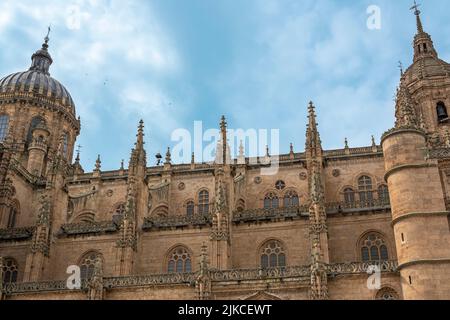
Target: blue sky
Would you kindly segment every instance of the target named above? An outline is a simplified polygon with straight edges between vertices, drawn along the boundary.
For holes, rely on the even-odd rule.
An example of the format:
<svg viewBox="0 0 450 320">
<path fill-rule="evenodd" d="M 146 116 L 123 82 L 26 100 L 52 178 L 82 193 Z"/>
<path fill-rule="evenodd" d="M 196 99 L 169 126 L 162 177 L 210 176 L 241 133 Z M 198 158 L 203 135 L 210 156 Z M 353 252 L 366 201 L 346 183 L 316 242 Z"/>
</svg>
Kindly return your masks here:
<svg viewBox="0 0 450 320">
<path fill-rule="evenodd" d="M 319 127 L 325 149 L 341 148 L 347 136 L 351 147 L 369 145 L 372 133 L 379 140 L 382 133 L 393 125 L 394 104 L 393 98 L 399 79 L 398 60 L 408 67 L 412 60 L 412 40 L 415 33 L 415 18 L 410 10 L 412 0 L 389 1 L 297 0 L 128 0 L 21 0 L 2 0 L 0 4 L 0 76 L 29 68 L 31 54 L 40 47 L 48 24 L 52 25 L 50 48 L 54 61 L 50 74 L 65 85 L 72 94 L 82 121 L 82 130 L 78 142 L 82 147 L 82 164 L 88 172 L 93 169 L 97 154 L 102 154 L 103 170 L 119 168 L 121 159 L 127 162 L 134 142 L 138 120 L 144 119 L 146 126 L 146 144 L 149 165 L 154 164 L 154 154 L 174 145 L 170 134 L 177 128 L 193 129 L 194 120 L 202 120 L 204 128 L 216 128 L 222 114 L 226 115 L 231 128 L 280 129 L 282 152 L 288 152 L 291 141 L 297 151 L 303 151 L 308 100 L 313 100 L 317 107 Z M 425 30 L 431 34 L 441 58 L 450 62 L 450 24 L 448 20 L 449 0 L 426 0 L 421 8 Z M 366 26 L 368 15 L 365 11 L 370 4 L 381 7 L 381 30 L 369 30 Z"/>
</svg>

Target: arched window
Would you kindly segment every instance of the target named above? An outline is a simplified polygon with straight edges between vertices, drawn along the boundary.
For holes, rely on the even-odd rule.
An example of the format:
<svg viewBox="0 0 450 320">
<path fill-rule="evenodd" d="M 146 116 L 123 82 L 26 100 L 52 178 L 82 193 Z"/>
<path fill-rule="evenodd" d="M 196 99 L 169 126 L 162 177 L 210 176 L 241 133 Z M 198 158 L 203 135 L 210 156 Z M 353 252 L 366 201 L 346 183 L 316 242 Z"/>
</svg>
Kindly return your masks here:
<svg viewBox="0 0 450 320">
<path fill-rule="evenodd" d="M 7 228 L 10 229 L 14 228 L 16 225 L 17 217 L 20 211 L 20 209 L 19 205 L 17 201 L 14 201 L 11 207 L 10 207 L 8 219 Z"/>
<path fill-rule="evenodd" d="M 204 190 L 200 192 L 199 191 L 198 202 L 198 213 L 201 215 L 205 215 L 209 214 L 209 192 L 205 190 Z"/>
<path fill-rule="evenodd" d="M 194 201 L 188 201 L 186 205 L 186 214 L 189 218 L 190 217 L 194 216 L 195 210 L 195 205 Z"/>
<path fill-rule="evenodd" d="M 3 142 L 6 137 L 8 133 L 9 125 L 9 116 L 7 115 L 1 115 L 0 118 L 0 142 Z"/>
<path fill-rule="evenodd" d="M 351 188 L 346 188 L 344 191 L 344 202 L 347 204 L 351 204 L 355 203 L 355 191 Z"/>
<path fill-rule="evenodd" d="M 444 102 L 440 101 L 441 102 L 438 102 L 436 107 L 437 113 L 438 121 L 442 121 L 447 119 L 448 118 L 448 114 L 446 106 Z"/>
<path fill-rule="evenodd" d="M 264 209 L 268 209 L 267 210 L 279 208 L 279 199 L 277 195 L 273 193 L 269 193 L 265 196 L 264 201 Z"/>
<path fill-rule="evenodd" d="M 16 283 L 18 278 L 18 265 L 16 261 L 11 258 L 7 258 L 3 260 L 3 279 L 1 279 L 5 285 L 6 284 Z"/>
<path fill-rule="evenodd" d="M 390 202 L 389 191 L 387 186 L 385 185 L 380 185 L 378 189 L 378 198 L 382 204 L 389 204 Z"/>
<path fill-rule="evenodd" d="M 283 246 L 280 242 L 275 240 L 271 240 L 264 245 L 263 246 L 260 253 L 261 259 L 261 269 L 275 268 L 279 268 L 286 267 L 286 255 Z"/>
<path fill-rule="evenodd" d="M 44 123 L 45 123 L 45 119 L 39 116 L 38 116 L 36 117 L 35 117 L 31 120 L 30 125 L 27 136 L 27 142 L 28 144 L 32 142 L 33 136 L 33 131 L 39 124 Z"/>
<path fill-rule="evenodd" d="M 294 191 L 290 191 L 286 193 L 284 197 L 284 207 L 298 207 L 300 204 L 299 198 L 298 194 Z"/>
<path fill-rule="evenodd" d="M 387 245 L 383 237 L 379 233 L 373 232 L 365 236 L 362 240 L 360 246 L 362 262 L 381 261 L 385 261 L 389 260 L 389 257 Z"/>
<path fill-rule="evenodd" d="M 168 265 L 168 273 L 188 273 L 192 272 L 192 264 L 191 257 L 187 249 L 183 247 L 177 247 L 169 254 Z"/>
<path fill-rule="evenodd" d="M 122 204 L 117 205 L 114 211 L 113 216 L 113 221 L 118 224 L 121 222 L 124 216 L 126 211 L 126 207 L 125 203 L 120 203 Z"/>
<path fill-rule="evenodd" d="M 376 300 L 398 300 L 400 299 L 399 296 L 395 290 L 391 288 L 385 287 L 387 288 L 383 288 L 378 291 L 376 296 Z"/>
<path fill-rule="evenodd" d="M 86 280 L 87 280 L 91 279 L 94 273 L 95 267 L 95 266 L 97 259 L 102 259 L 102 255 L 99 253 L 95 251 L 91 251 L 86 254 L 80 259 L 80 263 L 81 279 Z"/>
<path fill-rule="evenodd" d="M 362 205 L 367 205 L 373 202 L 373 193 L 372 189 L 373 187 L 371 178 L 367 176 L 363 176 L 359 178 L 358 183 L 359 195 Z"/>
</svg>

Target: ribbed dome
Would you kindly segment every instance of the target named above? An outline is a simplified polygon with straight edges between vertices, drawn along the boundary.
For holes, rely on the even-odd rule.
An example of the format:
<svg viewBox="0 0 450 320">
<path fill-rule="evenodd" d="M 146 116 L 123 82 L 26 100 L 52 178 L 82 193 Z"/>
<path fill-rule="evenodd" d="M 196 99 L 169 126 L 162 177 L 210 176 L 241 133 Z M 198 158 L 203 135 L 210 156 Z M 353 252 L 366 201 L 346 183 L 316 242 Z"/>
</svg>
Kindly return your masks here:
<svg viewBox="0 0 450 320">
<path fill-rule="evenodd" d="M 45 97 L 57 101 L 63 106 L 67 107 L 71 113 L 75 114 L 75 106 L 70 94 L 62 84 L 56 80 L 40 71 L 28 71 L 24 72 L 21 72 L 10 75 L 0 80 L 0 97 L 5 94 L 15 94 L 19 96 L 22 94 L 32 95 L 38 97 Z"/>
<path fill-rule="evenodd" d="M 407 83 L 411 83 L 417 80 L 435 77 L 450 77 L 450 64 L 436 57 L 425 57 L 420 59 L 414 63 L 406 70 L 404 75 L 406 79 Z"/>
<path fill-rule="evenodd" d="M 67 109 L 65 110 L 75 117 L 75 105 L 71 96 L 67 89 L 59 82 L 50 76 L 49 69 L 53 61 L 48 51 L 48 35 L 41 49 L 32 55 L 32 64 L 29 71 L 21 72 L 12 74 L 0 80 L 0 100 L 9 100 L 17 98 L 31 100 L 39 99 L 44 103 L 48 101 L 59 105 Z"/>
</svg>

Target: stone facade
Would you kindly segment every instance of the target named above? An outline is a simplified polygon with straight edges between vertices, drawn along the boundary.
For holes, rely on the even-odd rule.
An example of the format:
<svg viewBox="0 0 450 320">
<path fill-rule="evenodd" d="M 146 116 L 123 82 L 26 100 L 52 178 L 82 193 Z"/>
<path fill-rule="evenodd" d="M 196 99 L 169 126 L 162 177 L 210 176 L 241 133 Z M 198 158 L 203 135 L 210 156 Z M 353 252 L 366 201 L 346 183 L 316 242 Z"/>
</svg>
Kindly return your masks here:
<svg viewBox="0 0 450 320">
<path fill-rule="evenodd" d="M 450 122 L 446 106 L 450 106 L 450 65 L 439 59 L 430 37 L 423 29 L 419 13 L 416 9 L 417 31 L 414 42 L 414 64 L 402 74 L 396 102 L 396 125 L 383 136 L 381 145 L 374 144 L 366 147 L 323 151 L 313 103 L 309 104 L 305 152 L 280 155 L 278 174 L 270 176 L 260 174 L 267 158 L 251 159 L 242 156 L 230 161 L 226 143 L 218 144 L 218 159 L 213 163 L 172 164 L 170 149 L 162 166 L 148 167 L 144 144 L 144 122 L 140 121 L 135 145 L 131 153 L 129 167 L 107 172 L 102 170 L 100 156 L 92 172 L 85 172 L 80 163 L 79 153 L 72 164 L 75 141 L 80 132 L 80 120 L 76 118 L 75 105 L 67 90 L 50 76 L 49 69 L 53 61 L 48 51 L 48 36 L 40 50 L 32 56 L 33 64 L 29 71 L 8 76 L 0 81 L 0 299 L 247 299 L 251 300 L 308 299 L 450 299 L 450 189 Z M 69 266 L 80 266 L 81 287 L 68 288 Z M 381 286 L 368 288 L 369 273 L 376 267 L 381 271 Z M 223 117 L 220 124 L 222 141 L 227 141 L 227 123 Z"/>
</svg>

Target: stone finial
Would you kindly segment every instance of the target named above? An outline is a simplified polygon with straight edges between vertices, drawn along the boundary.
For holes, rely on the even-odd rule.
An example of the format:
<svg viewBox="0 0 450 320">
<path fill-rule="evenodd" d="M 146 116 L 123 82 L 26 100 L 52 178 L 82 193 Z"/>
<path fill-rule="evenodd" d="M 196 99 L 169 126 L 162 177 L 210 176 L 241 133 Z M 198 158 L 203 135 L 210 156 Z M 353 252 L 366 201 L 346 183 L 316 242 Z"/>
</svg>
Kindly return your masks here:
<svg viewBox="0 0 450 320">
<path fill-rule="evenodd" d="M 240 140 L 239 150 L 238 159 L 238 164 L 241 165 L 245 164 L 245 148 L 243 142 L 243 140 Z"/>
<path fill-rule="evenodd" d="M 94 173 L 95 172 L 100 172 L 101 170 L 101 159 L 100 155 L 98 155 L 95 165 Z"/>
<path fill-rule="evenodd" d="M 419 7 L 422 5 L 418 4 L 417 4 L 416 0 L 414 0 L 414 4 L 410 9 L 410 10 L 414 10 L 414 13 L 416 17 L 417 31 L 419 34 L 424 32 L 423 27 L 420 16 L 421 12 L 419 9 Z"/>
<path fill-rule="evenodd" d="M 171 151 L 169 146 L 166 153 L 165 162 L 165 164 L 168 165 L 170 165 L 172 160 L 171 157 Z"/>
<path fill-rule="evenodd" d="M 318 155 L 322 149 L 320 135 L 318 131 L 316 116 L 315 108 L 314 103 L 310 100 L 308 108 L 308 122 L 306 136 L 306 144 L 305 149 L 308 153 L 308 151 L 314 155 Z"/>
</svg>

